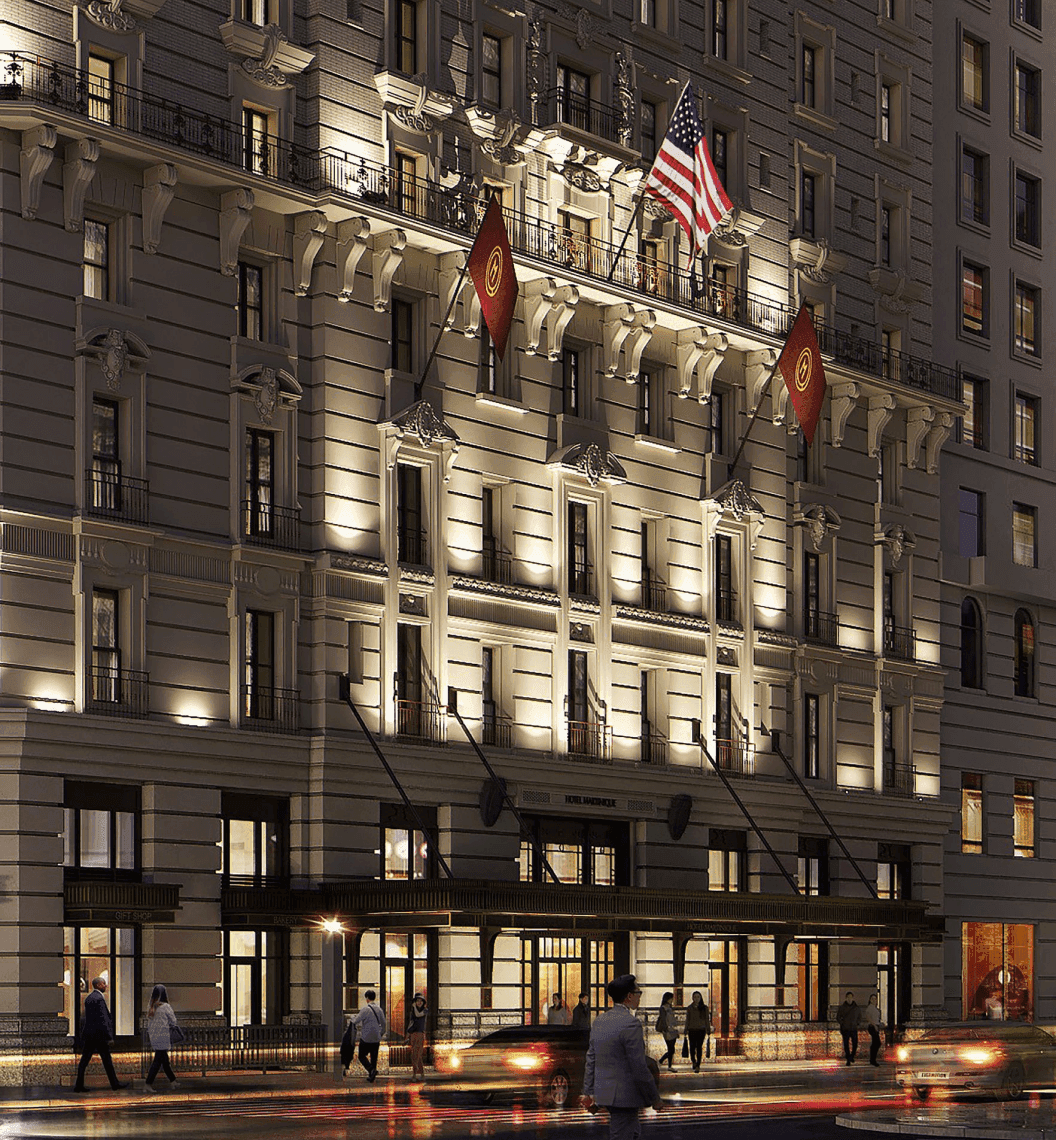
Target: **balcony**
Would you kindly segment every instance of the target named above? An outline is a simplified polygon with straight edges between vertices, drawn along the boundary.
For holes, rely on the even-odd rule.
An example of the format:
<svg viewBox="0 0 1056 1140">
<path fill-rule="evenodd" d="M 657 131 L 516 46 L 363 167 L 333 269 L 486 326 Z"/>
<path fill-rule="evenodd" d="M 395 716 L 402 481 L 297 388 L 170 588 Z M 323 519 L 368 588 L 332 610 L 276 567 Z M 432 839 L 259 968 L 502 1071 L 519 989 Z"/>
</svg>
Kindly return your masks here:
<svg viewBox="0 0 1056 1140">
<path fill-rule="evenodd" d="M 149 716 L 149 676 L 146 672 L 120 669 L 107 666 L 91 666 L 88 670 L 85 712 L 124 718 L 140 719 Z"/>
<path fill-rule="evenodd" d="M 396 699 L 396 737 L 400 740 L 412 740 L 417 742 L 438 745 L 446 744 L 446 728 L 447 722 L 446 707 L 432 702 L 403 699 Z"/>
<path fill-rule="evenodd" d="M 496 584 L 510 585 L 513 581 L 513 560 L 510 554 L 495 547 L 490 547 L 486 545 L 482 553 L 482 566 L 481 575 L 484 580 Z"/>
<path fill-rule="evenodd" d="M 904 797 L 914 797 L 916 790 L 915 781 L 916 771 L 915 766 L 895 762 L 885 764 L 883 771 L 883 788 L 885 792 Z"/>
<path fill-rule="evenodd" d="M 731 623 L 736 621 L 736 596 L 732 588 L 719 585 L 716 589 L 715 600 L 715 616 L 718 621 Z"/>
<path fill-rule="evenodd" d="M 615 108 L 594 102 L 589 96 L 561 88 L 554 88 L 544 94 L 533 105 L 533 125 L 542 127 L 560 125 L 565 125 L 612 143 L 619 143 L 620 116 Z"/>
<path fill-rule="evenodd" d="M 397 528 L 397 538 L 398 562 L 405 565 L 423 567 L 428 567 L 427 552 L 427 536 L 421 528 L 401 526 Z"/>
<path fill-rule="evenodd" d="M 568 730 L 568 751 L 570 759 L 600 763 L 611 763 L 611 729 L 602 722 L 594 721 L 569 721 Z"/>
<path fill-rule="evenodd" d="M 715 764 L 724 774 L 749 778 L 755 776 L 755 748 L 739 739 L 717 738 L 716 743 Z"/>
<path fill-rule="evenodd" d="M 244 685 L 241 692 L 242 704 L 241 727 L 258 731 L 276 733 L 296 733 L 299 729 L 299 690 L 281 689 L 258 685 Z"/>
<path fill-rule="evenodd" d="M 899 660 L 911 662 L 915 660 L 915 630 L 911 627 L 901 627 L 893 625 L 885 625 L 883 643 L 885 656 Z"/>
<path fill-rule="evenodd" d="M 596 598 L 594 583 L 594 575 L 593 568 L 588 565 L 574 565 L 569 567 L 568 580 L 568 591 L 571 596 L 592 599 Z"/>
<path fill-rule="evenodd" d="M 146 524 L 148 520 L 149 484 L 146 480 L 121 476 L 118 471 L 95 466 L 87 469 L 85 474 L 86 488 L 85 514 L 129 523 Z"/>
<path fill-rule="evenodd" d="M 490 701 L 484 703 L 481 733 L 481 744 L 502 750 L 507 750 L 513 748 L 513 723 L 510 718 L 496 712 Z"/>
<path fill-rule="evenodd" d="M 659 767 L 666 766 L 668 762 L 668 740 L 646 723 L 644 723 L 640 739 L 640 763 Z"/>
<path fill-rule="evenodd" d="M 834 648 L 838 646 L 839 640 L 839 623 L 837 614 L 809 609 L 805 615 L 804 633 L 806 641 L 814 644 Z"/>
<path fill-rule="evenodd" d="M 653 613 L 667 613 L 666 586 L 648 579 L 643 579 L 641 586 L 641 595 L 640 608 Z"/>
<path fill-rule="evenodd" d="M 242 534 L 246 544 L 282 550 L 295 551 L 300 549 L 300 514 L 298 508 L 284 508 L 261 502 L 243 501 L 241 505 L 242 513 Z"/>
<path fill-rule="evenodd" d="M 37 105 L 53 116 L 61 112 L 99 125 L 96 129 L 104 136 L 106 128 L 136 135 L 249 173 L 267 182 L 280 183 L 356 207 L 356 203 L 463 234 L 468 241 L 475 233 L 489 201 L 464 189 L 449 190 L 425 179 L 402 176 L 396 169 L 336 150 L 311 150 L 275 136 L 260 136 L 247 149 L 240 125 L 115 83 L 103 116 L 96 100 L 89 99 L 88 73 L 41 57 L 11 53 L 4 67 L 9 78 L 7 103 Z M 599 281 L 610 280 L 615 287 L 639 293 L 645 288 L 653 296 L 704 317 L 717 318 L 781 341 L 786 336 L 797 313 L 797 308 L 720 283 L 703 288 L 680 266 L 658 262 L 645 274 L 639 252 L 590 238 L 589 256 L 576 256 L 574 267 L 566 264 L 569 252 L 563 227 L 511 210 L 505 215 L 513 252 L 541 263 L 545 272 L 559 265 Z M 961 402 L 961 381 L 956 371 L 924 359 L 896 352 L 819 322 L 816 329 L 822 353 L 836 362 L 952 403 Z M 584 122 L 607 138 L 613 124 L 612 109 L 595 105 Z M 548 100 L 541 113 L 559 122 L 558 112 L 574 116 L 587 111 L 566 100 Z"/>
</svg>

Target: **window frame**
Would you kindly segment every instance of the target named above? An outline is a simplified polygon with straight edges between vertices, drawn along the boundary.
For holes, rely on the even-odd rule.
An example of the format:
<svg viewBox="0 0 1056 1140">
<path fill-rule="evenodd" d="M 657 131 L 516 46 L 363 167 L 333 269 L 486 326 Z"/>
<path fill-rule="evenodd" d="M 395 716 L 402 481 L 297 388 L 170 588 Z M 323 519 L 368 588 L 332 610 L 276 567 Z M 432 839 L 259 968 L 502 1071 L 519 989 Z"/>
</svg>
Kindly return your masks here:
<svg viewBox="0 0 1056 1140">
<path fill-rule="evenodd" d="M 1040 461 L 1038 436 L 1041 423 L 1040 410 L 1040 398 L 1017 388 L 1013 390 L 1012 437 L 1011 459 L 1030 466 L 1038 466 Z"/>
<path fill-rule="evenodd" d="M 1013 500 L 1012 507 L 1012 565 L 1033 569 L 1038 567 L 1038 507 Z M 1019 552 L 1025 551 L 1029 543 L 1029 561 L 1022 561 Z M 1023 527 L 1029 521 L 1029 534 L 1024 537 Z M 1017 538 L 1017 525 L 1020 531 Z"/>
<path fill-rule="evenodd" d="M 984 263 L 962 254 L 960 258 L 961 306 L 961 316 L 958 325 L 958 336 L 976 342 L 990 339 L 990 267 Z M 973 289 L 978 288 L 979 302 L 978 328 L 968 327 L 969 310 L 966 304 L 968 283 L 966 279 L 969 272 L 977 273 L 979 278 L 978 286 L 972 285 Z"/>
<path fill-rule="evenodd" d="M 1013 620 L 1013 641 L 1014 645 L 1013 670 L 1014 695 L 1018 697 L 1036 698 L 1036 624 L 1032 614 L 1025 607 L 1020 607 L 1015 613 Z"/>
<path fill-rule="evenodd" d="M 960 188 L 958 218 L 960 223 L 980 232 L 989 233 L 991 222 L 990 155 L 962 139 L 959 150 L 960 158 L 959 182 Z M 973 165 L 971 173 L 967 170 L 969 159 Z"/>
<path fill-rule="evenodd" d="M 959 442 L 976 450 L 989 451 L 989 382 L 987 378 L 962 372 L 962 401 L 970 407 L 972 414 L 971 437 L 966 437 L 965 417 L 958 417 L 958 438 Z M 972 397 L 970 401 L 964 397 L 970 384 L 972 391 Z"/>
<path fill-rule="evenodd" d="M 960 824 L 961 854 L 986 854 L 986 789 L 983 774 L 962 771 L 960 782 L 961 819 Z M 970 824 L 974 814 L 976 826 Z"/>
<path fill-rule="evenodd" d="M 1036 786 L 1034 781 L 1015 776 L 1013 786 L 1013 856 L 1020 858 L 1035 858 L 1037 853 L 1037 819 Z M 1021 832 L 1021 819 L 1024 825 Z M 1029 835 L 1025 834 L 1029 829 Z"/>
<path fill-rule="evenodd" d="M 1013 355 L 1018 358 L 1040 362 L 1042 355 L 1041 333 L 1042 325 L 1042 292 L 1041 287 L 1018 276 L 1013 276 L 1012 291 L 1011 347 Z"/>
<path fill-rule="evenodd" d="M 960 684 L 962 688 L 985 689 L 985 645 L 982 610 L 975 598 L 966 594 L 960 604 Z"/>
<path fill-rule="evenodd" d="M 1041 256 L 1043 243 L 1042 178 L 1013 162 L 1012 171 L 1012 241 L 1013 245 L 1030 253 Z M 1026 195 L 1020 196 L 1020 185 L 1028 188 Z M 1021 225 L 1021 217 L 1026 220 Z M 1023 201 L 1022 212 L 1019 206 Z"/>
<path fill-rule="evenodd" d="M 960 486 L 958 497 L 958 539 L 957 552 L 961 557 L 970 558 L 984 556 L 986 552 L 986 493 L 972 488 Z M 966 520 L 974 520 L 974 543 L 965 544 L 964 540 L 967 536 Z M 965 509 L 969 502 L 966 496 L 972 496 L 977 509 L 973 511 Z M 967 552 L 974 548 L 974 553 Z"/>
<path fill-rule="evenodd" d="M 1010 101 L 1011 131 L 1015 137 L 1036 146 L 1041 144 L 1043 136 L 1043 74 L 1041 68 L 1014 53 L 1011 70 L 1012 92 Z M 1024 95 L 1024 77 L 1033 87 Z"/>
<path fill-rule="evenodd" d="M 990 115 L 991 95 L 990 86 L 990 42 L 964 26 L 959 26 L 961 51 L 959 65 L 958 94 L 958 102 L 960 110 L 989 121 Z M 981 87 L 981 97 L 978 102 L 968 90 L 966 48 L 969 42 L 979 49 L 980 58 L 977 64 L 974 59 L 971 64 L 974 73 L 977 69 L 979 73 L 979 83 L 972 85 Z"/>
</svg>

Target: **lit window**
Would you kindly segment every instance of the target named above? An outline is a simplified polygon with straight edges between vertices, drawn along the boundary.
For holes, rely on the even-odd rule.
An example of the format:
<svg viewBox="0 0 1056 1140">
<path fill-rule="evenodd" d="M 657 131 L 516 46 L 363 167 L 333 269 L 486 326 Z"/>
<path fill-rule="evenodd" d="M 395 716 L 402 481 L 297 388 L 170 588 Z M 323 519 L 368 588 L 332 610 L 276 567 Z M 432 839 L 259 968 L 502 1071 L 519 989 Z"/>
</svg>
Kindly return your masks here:
<svg viewBox="0 0 1056 1140">
<path fill-rule="evenodd" d="M 273 535 L 275 522 L 274 467 L 275 438 L 273 433 L 256 429 L 247 429 L 245 444 L 246 473 L 245 478 L 245 508 L 246 536 L 268 538 Z"/>
<path fill-rule="evenodd" d="M 987 382 L 978 378 L 964 377 L 962 381 L 962 400 L 966 406 L 966 411 L 961 420 L 960 438 L 962 443 L 978 449 L 987 448 L 986 432 L 987 410 Z"/>
<path fill-rule="evenodd" d="M 85 297 L 106 301 L 110 300 L 110 265 L 111 227 L 106 223 L 87 218 L 83 222 L 84 238 L 83 263 L 83 291 Z"/>
<path fill-rule="evenodd" d="M 802 836 L 799 838 L 798 859 L 798 883 L 801 893 L 808 896 L 820 896 L 829 894 L 828 842 L 823 838 Z"/>
<path fill-rule="evenodd" d="M 902 900 L 911 898 L 912 858 L 910 845 L 897 843 L 878 843 L 877 894 L 879 899 Z"/>
<path fill-rule="evenodd" d="M 985 112 L 989 110 L 988 73 L 988 45 L 965 33 L 962 40 L 962 98 L 965 104 L 974 109 Z"/>
<path fill-rule="evenodd" d="M 395 40 L 396 70 L 408 75 L 415 75 L 418 71 L 418 42 L 417 25 L 418 5 L 416 0 L 396 0 Z"/>
<path fill-rule="evenodd" d="M 83 1000 L 92 990 L 92 980 L 98 976 L 107 982 L 106 998 L 117 1038 L 134 1037 L 137 1023 L 136 996 L 136 932 L 134 928 L 86 927 L 64 927 L 63 975 L 70 980 L 63 986 L 64 1000 L 63 1012 L 69 1021 L 69 1034 L 79 1037 L 82 1028 Z"/>
<path fill-rule="evenodd" d="M 984 267 L 964 261 L 962 268 L 962 331 L 978 335 L 987 336 L 988 328 L 987 299 L 986 294 L 987 272 Z"/>
<path fill-rule="evenodd" d="M 1014 305 L 1014 345 L 1016 350 L 1035 356 L 1038 351 L 1036 335 L 1036 317 L 1038 309 L 1038 289 L 1017 281 L 1015 288 Z"/>
<path fill-rule="evenodd" d="M 983 788 L 981 775 L 973 773 L 961 773 L 961 849 L 963 853 L 983 853 Z"/>
<path fill-rule="evenodd" d="M 120 406 L 117 401 L 93 397 L 92 414 L 92 463 L 90 471 L 89 502 L 93 509 L 107 512 L 120 511 L 122 504 L 120 441 Z"/>
<path fill-rule="evenodd" d="M 1040 137 L 1040 91 L 1041 81 L 1040 74 L 1036 69 L 1018 62 L 1015 67 L 1015 79 L 1013 117 L 1015 127 L 1018 131 L 1033 137 Z"/>
<path fill-rule="evenodd" d="M 747 837 L 744 831 L 711 829 L 709 837 L 709 868 L 708 885 L 710 891 L 740 891 L 745 881 L 745 868 L 747 848 Z"/>
<path fill-rule="evenodd" d="M 1020 566 L 1037 567 L 1036 520 L 1036 508 L 1019 503 L 1013 503 L 1012 520 L 1013 552 L 1013 563 Z"/>
<path fill-rule="evenodd" d="M 269 128 L 268 117 L 266 113 L 251 107 L 243 107 L 243 130 L 244 166 L 247 171 L 265 176 L 271 174 L 272 157 L 269 139 Z"/>
<path fill-rule="evenodd" d="M 1014 857 L 1033 858 L 1035 854 L 1035 798 L 1033 781 L 1016 778 L 1014 786 Z"/>
<path fill-rule="evenodd" d="M 92 642 L 90 688 L 90 704 L 122 703 L 122 660 L 119 623 L 120 615 L 119 593 L 114 590 L 95 589 L 92 593 Z"/>
<path fill-rule="evenodd" d="M 109 125 L 114 122 L 115 76 L 115 60 L 91 53 L 88 58 L 88 116 L 91 120 Z"/>
<path fill-rule="evenodd" d="M 1038 420 L 1038 399 L 1017 392 L 1015 396 L 1014 412 L 1013 459 L 1035 466 L 1038 461 L 1036 435 Z"/>
<path fill-rule="evenodd" d="M 237 283 L 238 287 L 237 300 L 238 335 L 253 340 L 262 340 L 263 324 L 263 269 L 259 266 L 240 261 L 238 265 Z"/>
<path fill-rule="evenodd" d="M 272 0 L 243 0 L 242 7 L 242 17 L 245 22 L 264 27 L 273 21 L 272 6 Z"/>
</svg>

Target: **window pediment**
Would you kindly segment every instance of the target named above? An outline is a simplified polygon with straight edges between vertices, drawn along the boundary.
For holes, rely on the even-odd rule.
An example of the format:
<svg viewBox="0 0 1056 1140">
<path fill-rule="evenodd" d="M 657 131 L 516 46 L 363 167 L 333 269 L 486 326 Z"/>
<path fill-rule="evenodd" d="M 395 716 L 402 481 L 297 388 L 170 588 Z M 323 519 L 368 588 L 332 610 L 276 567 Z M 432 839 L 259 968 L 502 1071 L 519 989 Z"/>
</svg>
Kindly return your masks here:
<svg viewBox="0 0 1056 1140">
<path fill-rule="evenodd" d="M 291 373 L 284 369 L 279 369 L 266 365 L 255 364 L 242 369 L 232 381 L 232 388 L 253 395 L 260 420 L 270 425 L 277 407 L 292 405 L 299 401 L 302 391 L 301 385 Z"/>
<path fill-rule="evenodd" d="M 424 449 L 438 449 L 442 457 L 444 482 L 449 481 L 451 468 L 461 446 L 460 438 L 428 400 L 419 400 L 403 411 L 378 425 L 387 438 L 387 452 L 386 465 L 389 470 L 395 469 L 402 446 L 409 439 L 415 440 Z"/>
<path fill-rule="evenodd" d="M 289 77 L 303 72 L 314 59 L 315 54 L 290 43 L 286 34 L 277 24 L 269 24 L 263 27 L 240 20 L 227 20 L 219 29 L 222 41 L 230 54 L 241 59 L 241 69 L 254 81 L 264 86 L 276 88 L 288 86 Z"/>
<path fill-rule="evenodd" d="M 76 343 L 76 353 L 93 360 L 100 368 L 109 388 L 115 392 L 119 389 L 126 371 L 139 372 L 143 370 L 151 355 L 151 350 L 139 336 L 128 331 L 100 326 L 93 329 Z"/>
<path fill-rule="evenodd" d="M 547 466 L 565 471 L 583 477 L 593 487 L 602 482 L 612 485 L 626 482 L 626 472 L 620 460 L 605 448 L 594 442 L 586 443 L 581 442 L 564 447 L 553 453 L 547 460 Z"/>
</svg>

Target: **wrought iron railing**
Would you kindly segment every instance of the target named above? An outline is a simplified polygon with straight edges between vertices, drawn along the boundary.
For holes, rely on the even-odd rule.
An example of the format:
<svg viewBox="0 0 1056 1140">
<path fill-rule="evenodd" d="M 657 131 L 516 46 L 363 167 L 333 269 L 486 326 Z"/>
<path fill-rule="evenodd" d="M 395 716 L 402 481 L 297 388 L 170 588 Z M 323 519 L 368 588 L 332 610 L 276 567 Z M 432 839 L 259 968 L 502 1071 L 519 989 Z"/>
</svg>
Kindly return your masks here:
<svg viewBox="0 0 1056 1140">
<path fill-rule="evenodd" d="M 655 613 L 667 613 L 667 603 L 666 586 L 645 578 L 641 583 L 641 595 L 640 608 Z"/>
<path fill-rule="evenodd" d="M 511 554 L 496 548 L 489 549 L 486 545 L 482 553 L 482 577 L 489 582 L 508 585 L 513 583 L 513 560 Z"/>
<path fill-rule="evenodd" d="M 715 593 L 715 616 L 718 621 L 731 622 L 736 621 L 736 595 L 732 587 L 718 586 Z"/>
<path fill-rule="evenodd" d="M 606 763 L 611 762 L 611 728 L 599 721 L 569 721 L 568 730 L 568 752 L 571 757 L 582 760 L 586 759 L 593 762 Z"/>
<path fill-rule="evenodd" d="M 533 102 L 533 126 L 564 124 L 611 142 L 618 142 L 621 119 L 615 108 L 595 102 L 587 95 L 574 92 L 564 88 L 553 88 Z"/>
<path fill-rule="evenodd" d="M 281 507 L 262 502 L 242 501 L 242 533 L 247 544 L 285 550 L 300 550 L 300 508 Z"/>
<path fill-rule="evenodd" d="M 794 307 L 718 282 L 701 282 L 675 265 L 658 262 L 644 273 L 641 255 L 632 248 L 617 254 L 618 245 L 571 235 L 559 225 L 515 211 L 506 212 L 511 245 L 517 253 L 601 279 L 610 278 L 617 286 L 641 292 L 644 284 L 653 296 L 708 317 L 720 318 L 780 340 L 788 334 L 797 311 Z M 396 169 L 336 150 L 313 150 L 275 136 L 257 136 L 249 149 L 249 173 L 312 192 L 359 200 L 408 217 L 473 236 L 487 206 L 487 197 L 400 174 Z M 114 83 L 110 126 L 245 170 L 247 154 L 242 125 Z M 817 321 L 816 328 L 822 352 L 842 364 L 946 400 L 961 401 L 961 380 L 955 370 L 881 346 Z M 88 73 L 41 57 L 12 52 L 1 69 L 6 73 L 8 98 L 32 103 L 90 119 Z M 604 132 L 612 109 L 600 107 L 592 129 Z"/>
<path fill-rule="evenodd" d="M 513 723 L 510 718 L 498 713 L 485 702 L 482 722 L 481 741 L 483 745 L 501 749 L 509 749 L 513 747 Z"/>
<path fill-rule="evenodd" d="M 640 740 L 640 763 L 658 766 L 665 766 L 668 761 L 668 740 L 654 730 L 644 731 L 644 725 Z"/>
<path fill-rule="evenodd" d="M 328 1066 L 330 1049 L 334 1036 L 328 1026 L 319 1024 L 283 1025 L 201 1026 L 188 1023 L 181 1026 L 186 1034 L 185 1040 L 173 1046 L 171 1052 L 174 1067 L 181 1071 L 199 1072 L 204 1077 L 207 1073 L 237 1069 L 259 1070 L 264 1074 L 270 1069 L 297 1069 L 324 1072 Z M 146 1021 L 144 1017 L 140 1075 L 146 1076 L 154 1055 L 146 1033 Z"/>
<path fill-rule="evenodd" d="M 916 770 L 914 766 L 907 764 L 895 763 L 893 764 L 885 764 L 883 772 L 883 786 L 885 791 L 901 796 L 911 797 L 915 795 L 916 788 L 915 781 Z"/>
<path fill-rule="evenodd" d="M 436 744 L 446 744 L 446 728 L 447 724 L 446 707 L 433 702 L 402 699 L 396 699 L 396 737 Z"/>
<path fill-rule="evenodd" d="M 594 586 L 594 572 L 592 566 L 570 565 L 568 576 L 568 594 L 580 597 L 591 598 L 595 597 Z"/>
<path fill-rule="evenodd" d="M 259 731 L 279 733 L 293 733 L 299 730 L 299 690 L 282 689 L 259 685 L 244 685 L 241 690 L 242 710 L 241 722 L 244 727 Z"/>
<path fill-rule="evenodd" d="M 149 486 L 147 480 L 123 476 L 115 471 L 90 466 L 86 471 L 86 490 L 85 513 L 127 522 L 145 524 L 148 520 Z"/>
<path fill-rule="evenodd" d="M 427 537 L 424 531 L 419 528 L 411 527 L 397 527 L 397 536 L 398 562 L 408 565 L 424 567 L 428 566 Z"/>
<path fill-rule="evenodd" d="M 149 674 L 143 671 L 120 669 L 107 666 L 90 666 L 88 670 L 86 701 L 86 712 L 128 718 L 146 718 L 149 714 Z"/>
<path fill-rule="evenodd" d="M 883 642 L 885 655 L 899 660 L 910 661 L 915 660 L 915 630 L 911 627 L 903 627 L 892 625 L 885 625 Z"/>
<path fill-rule="evenodd" d="M 747 777 L 755 777 L 755 751 L 754 746 L 739 739 L 730 739 L 718 738 L 716 742 L 716 750 L 715 757 L 716 765 L 726 774 Z"/>
<path fill-rule="evenodd" d="M 824 646 L 834 647 L 838 645 L 839 635 L 839 621 L 836 613 L 813 610 L 808 610 L 805 615 L 805 637 L 807 641 Z"/>
</svg>

